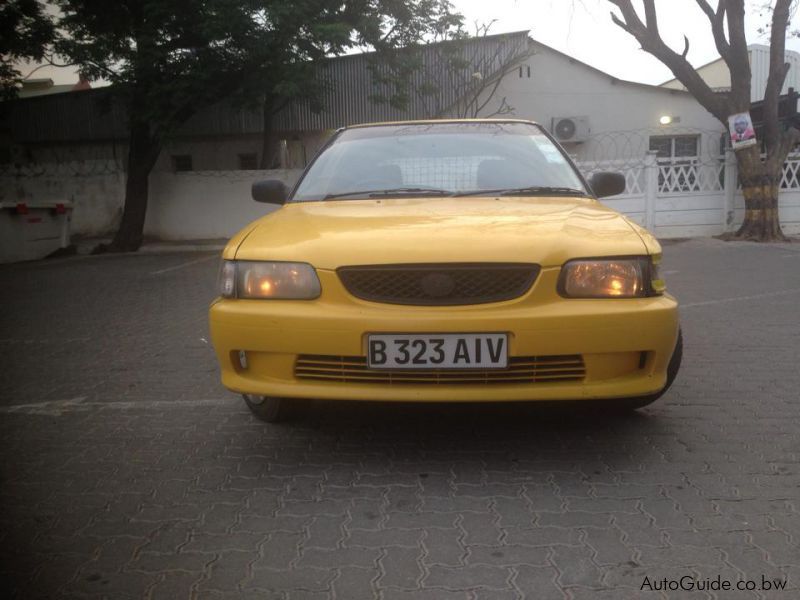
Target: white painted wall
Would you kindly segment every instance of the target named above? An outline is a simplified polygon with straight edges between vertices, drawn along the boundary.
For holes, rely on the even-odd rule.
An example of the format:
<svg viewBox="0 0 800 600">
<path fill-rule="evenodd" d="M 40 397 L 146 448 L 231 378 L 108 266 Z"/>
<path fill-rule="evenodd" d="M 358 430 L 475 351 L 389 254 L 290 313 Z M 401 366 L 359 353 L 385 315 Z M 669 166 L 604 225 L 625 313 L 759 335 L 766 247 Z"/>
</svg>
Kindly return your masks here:
<svg viewBox="0 0 800 600">
<path fill-rule="evenodd" d="M 187 138 L 172 140 L 164 146 L 153 171 L 169 172 L 174 170 L 172 156 L 177 155 L 191 155 L 193 171 L 232 171 L 240 169 L 239 154 L 255 154 L 260 162 L 263 148 L 263 141 L 260 135 L 245 135 L 210 138 Z M 287 141 L 281 161 L 286 168 L 303 168 L 308 163 L 333 132 L 315 131 L 305 133 Z"/>
<path fill-rule="evenodd" d="M 251 187 L 254 182 L 266 179 L 280 179 L 290 187 L 296 182 L 302 170 L 297 169 L 273 171 L 217 171 L 176 173 L 158 172 L 152 174 L 150 180 L 150 199 L 145 226 L 145 235 L 167 240 L 212 239 L 230 237 L 250 222 L 277 208 L 278 206 L 254 202 L 251 195 Z"/>
<path fill-rule="evenodd" d="M 588 115 L 592 138 L 586 143 L 565 144 L 565 148 L 580 161 L 610 160 L 643 156 L 649 145 L 649 136 L 691 133 L 702 133 L 700 156 L 718 156 L 720 135 L 724 130 L 721 124 L 686 92 L 620 81 L 545 46 L 535 44 L 534 54 L 521 63 L 522 77 L 518 68 L 512 69 L 503 79 L 494 96 L 482 114 L 487 115 L 495 111 L 503 98 L 515 109 L 510 116 L 535 120 L 550 130 L 553 118 Z M 668 126 L 661 126 L 658 121 L 663 114 L 678 117 L 680 121 Z M 530 65 L 531 77 L 526 75 Z"/>
<path fill-rule="evenodd" d="M 248 223 L 276 208 L 254 202 L 249 194 L 252 182 L 277 177 L 292 186 L 302 172 L 297 169 L 277 171 L 222 171 L 179 173 L 156 172 L 150 178 L 150 199 L 145 229 L 146 236 L 167 240 L 213 239 L 228 238 Z M 732 222 L 726 223 L 728 207 L 724 189 L 686 193 L 658 191 L 649 194 L 645 167 L 625 169 L 631 188 L 627 194 L 602 200 L 605 204 L 627 215 L 635 222 L 648 227 L 660 238 L 711 236 L 735 229 L 743 219 L 744 202 L 740 192 L 733 195 L 731 202 Z M 67 177 L 0 178 L 0 188 L 4 201 L 67 200 L 74 202 L 71 235 L 108 235 L 118 226 L 124 195 L 124 174 L 100 176 Z M 790 177 L 790 188 L 781 192 L 780 215 L 784 233 L 800 235 L 800 181 Z M 792 169 L 800 173 L 800 159 L 794 159 Z M 608 168 L 605 164 L 585 166 L 587 172 L 595 167 Z M 657 170 L 651 169 L 657 179 Z"/>
<path fill-rule="evenodd" d="M 302 171 L 296 169 L 275 171 L 212 171 L 180 173 L 157 171 L 150 176 L 150 194 L 144 235 L 169 240 L 221 238 L 229 237 L 248 223 L 273 209 L 270 205 L 260 204 L 252 200 L 250 190 L 252 183 L 264 179 L 279 178 L 292 187 Z M 0 176 L 0 201 L 19 202 L 70 201 L 75 205 L 71 215 L 70 231 L 72 236 L 97 237 L 109 235 L 115 231 L 121 218 L 125 192 L 125 172 L 94 175 L 75 175 L 79 170 L 66 171 L 65 165 L 45 166 L 41 169 L 47 174 L 22 177 Z"/>
<path fill-rule="evenodd" d="M 56 165 L 39 165 L 41 171 L 32 170 L 26 176 L 0 175 L 0 201 L 29 202 L 69 201 L 74 204 L 71 222 L 71 232 L 78 235 L 89 236 L 101 236 L 115 230 L 121 218 L 125 189 L 125 173 L 115 170 L 104 160 L 95 165 L 69 162 Z"/>
<path fill-rule="evenodd" d="M 660 196 L 656 198 L 654 210 L 655 226 L 648 228 L 660 239 L 702 237 L 709 237 L 736 230 L 742 224 L 744 213 L 744 199 L 740 192 L 734 198 L 734 221 L 727 226 L 722 219 L 726 209 L 723 193 L 704 192 L 704 193 Z M 782 229 L 786 235 L 800 235 L 800 190 L 788 190 L 781 193 L 779 206 Z M 603 199 L 604 204 L 624 214 L 641 226 L 646 226 L 646 197 L 642 194 L 637 194 Z"/>
<path fill-rule="evenodd" d="M 191 155 L 193 171 L 221 170 L 226 171 L 234 171 L 239 169 L 239 154 L 246 154 L 255 153 L 260 159 L 262 148 L 262 141 L 260 136 L 241 136 L 212 139 L 200 138 L 186 138 L 169 141 L 164 147 L 154 168 L 154 172 L 170 172 L 174 171 L 172 157 L 176 155 Z"/>
</svg>

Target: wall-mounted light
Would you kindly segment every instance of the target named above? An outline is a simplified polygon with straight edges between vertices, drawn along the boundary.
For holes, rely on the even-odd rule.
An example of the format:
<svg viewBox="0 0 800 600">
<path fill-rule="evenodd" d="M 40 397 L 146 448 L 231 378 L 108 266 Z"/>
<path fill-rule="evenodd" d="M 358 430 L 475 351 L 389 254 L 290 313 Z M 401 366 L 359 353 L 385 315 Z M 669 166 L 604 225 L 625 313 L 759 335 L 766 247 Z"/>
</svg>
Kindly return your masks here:
<svg viewBox="0 0 800 600">
<path fill-rule="evenodd" d="M 664 115 L 659 118 L 659 123 L 662 125 L 668 125 L 680 122 L 680 117 L 668 115 Z"/>
</svg>

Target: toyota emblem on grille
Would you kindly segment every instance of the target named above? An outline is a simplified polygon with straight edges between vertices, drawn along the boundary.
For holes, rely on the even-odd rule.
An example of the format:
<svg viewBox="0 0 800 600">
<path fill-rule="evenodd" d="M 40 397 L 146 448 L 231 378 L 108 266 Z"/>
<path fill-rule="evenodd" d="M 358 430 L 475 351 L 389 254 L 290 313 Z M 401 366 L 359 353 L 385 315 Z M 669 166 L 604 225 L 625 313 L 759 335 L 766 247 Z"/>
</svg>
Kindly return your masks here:
<svg viewBox="0 0 800 600">
<path fill-rule="evenodd" d="M 448 296 L 454 291 L 456 283 L 452 276 L 442 273 L 431 273 L 424 276 L 420 282 L 422 289 L 427 296 L 438 298 Z"/>
</svg>

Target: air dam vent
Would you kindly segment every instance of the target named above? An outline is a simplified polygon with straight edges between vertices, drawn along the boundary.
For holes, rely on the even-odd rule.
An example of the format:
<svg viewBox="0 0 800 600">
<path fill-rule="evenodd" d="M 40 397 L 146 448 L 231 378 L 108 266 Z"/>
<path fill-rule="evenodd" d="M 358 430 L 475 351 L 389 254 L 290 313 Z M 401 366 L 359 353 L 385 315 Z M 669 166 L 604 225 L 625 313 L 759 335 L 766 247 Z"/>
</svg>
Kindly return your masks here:
<svg viewBox="0 0 800 600">
<path fill-rule="evenodd" d="M 585 374 L 585 366 L 581 355 L 510 357 L 508 369 L 474 370 L 393 370 L 389 371 L 369 370 L 365 357 L 351 356 L 299 355 L 295 365 L 295 375 L 297 379 L 336 383 L 360 383 L 390 385 L 404 384 L 419 385 L 488 384 L 525 384 L 548 383 L 583 380 Z"/>
</svg>

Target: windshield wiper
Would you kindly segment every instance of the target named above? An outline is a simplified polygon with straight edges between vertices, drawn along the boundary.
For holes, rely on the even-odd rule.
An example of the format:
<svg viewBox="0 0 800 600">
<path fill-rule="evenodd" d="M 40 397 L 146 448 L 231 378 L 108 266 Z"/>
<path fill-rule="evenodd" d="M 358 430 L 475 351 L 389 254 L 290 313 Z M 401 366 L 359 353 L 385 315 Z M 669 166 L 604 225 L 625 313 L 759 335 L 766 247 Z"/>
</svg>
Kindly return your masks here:
<svg viewBox="0 0 800 600">
<path fill-rule="evenodd" d="M 528 195 L 533 196 L 587 196 L 586 192 L 575 188 L 551 186 L 532 186 L 528 187 L 490 189 L 480 190 L 474 190 L 453 194 L 456 196 L 473 196 L 486 195 L 509 196 L 524 196 Z"/>
<path fill-rule="evenodd" d="M 371 198 L 376 197 L 382 197 L 398 195 L 426 195 L 449 196 L 454 195 L 451 191 L 438 188 L 402 187 L 401 188 L 383 189 L 353 191 L 330 194 L 326 195 L 323 199 L 325 200 L 350 196 L 362 196 Z"/>
</svg>

